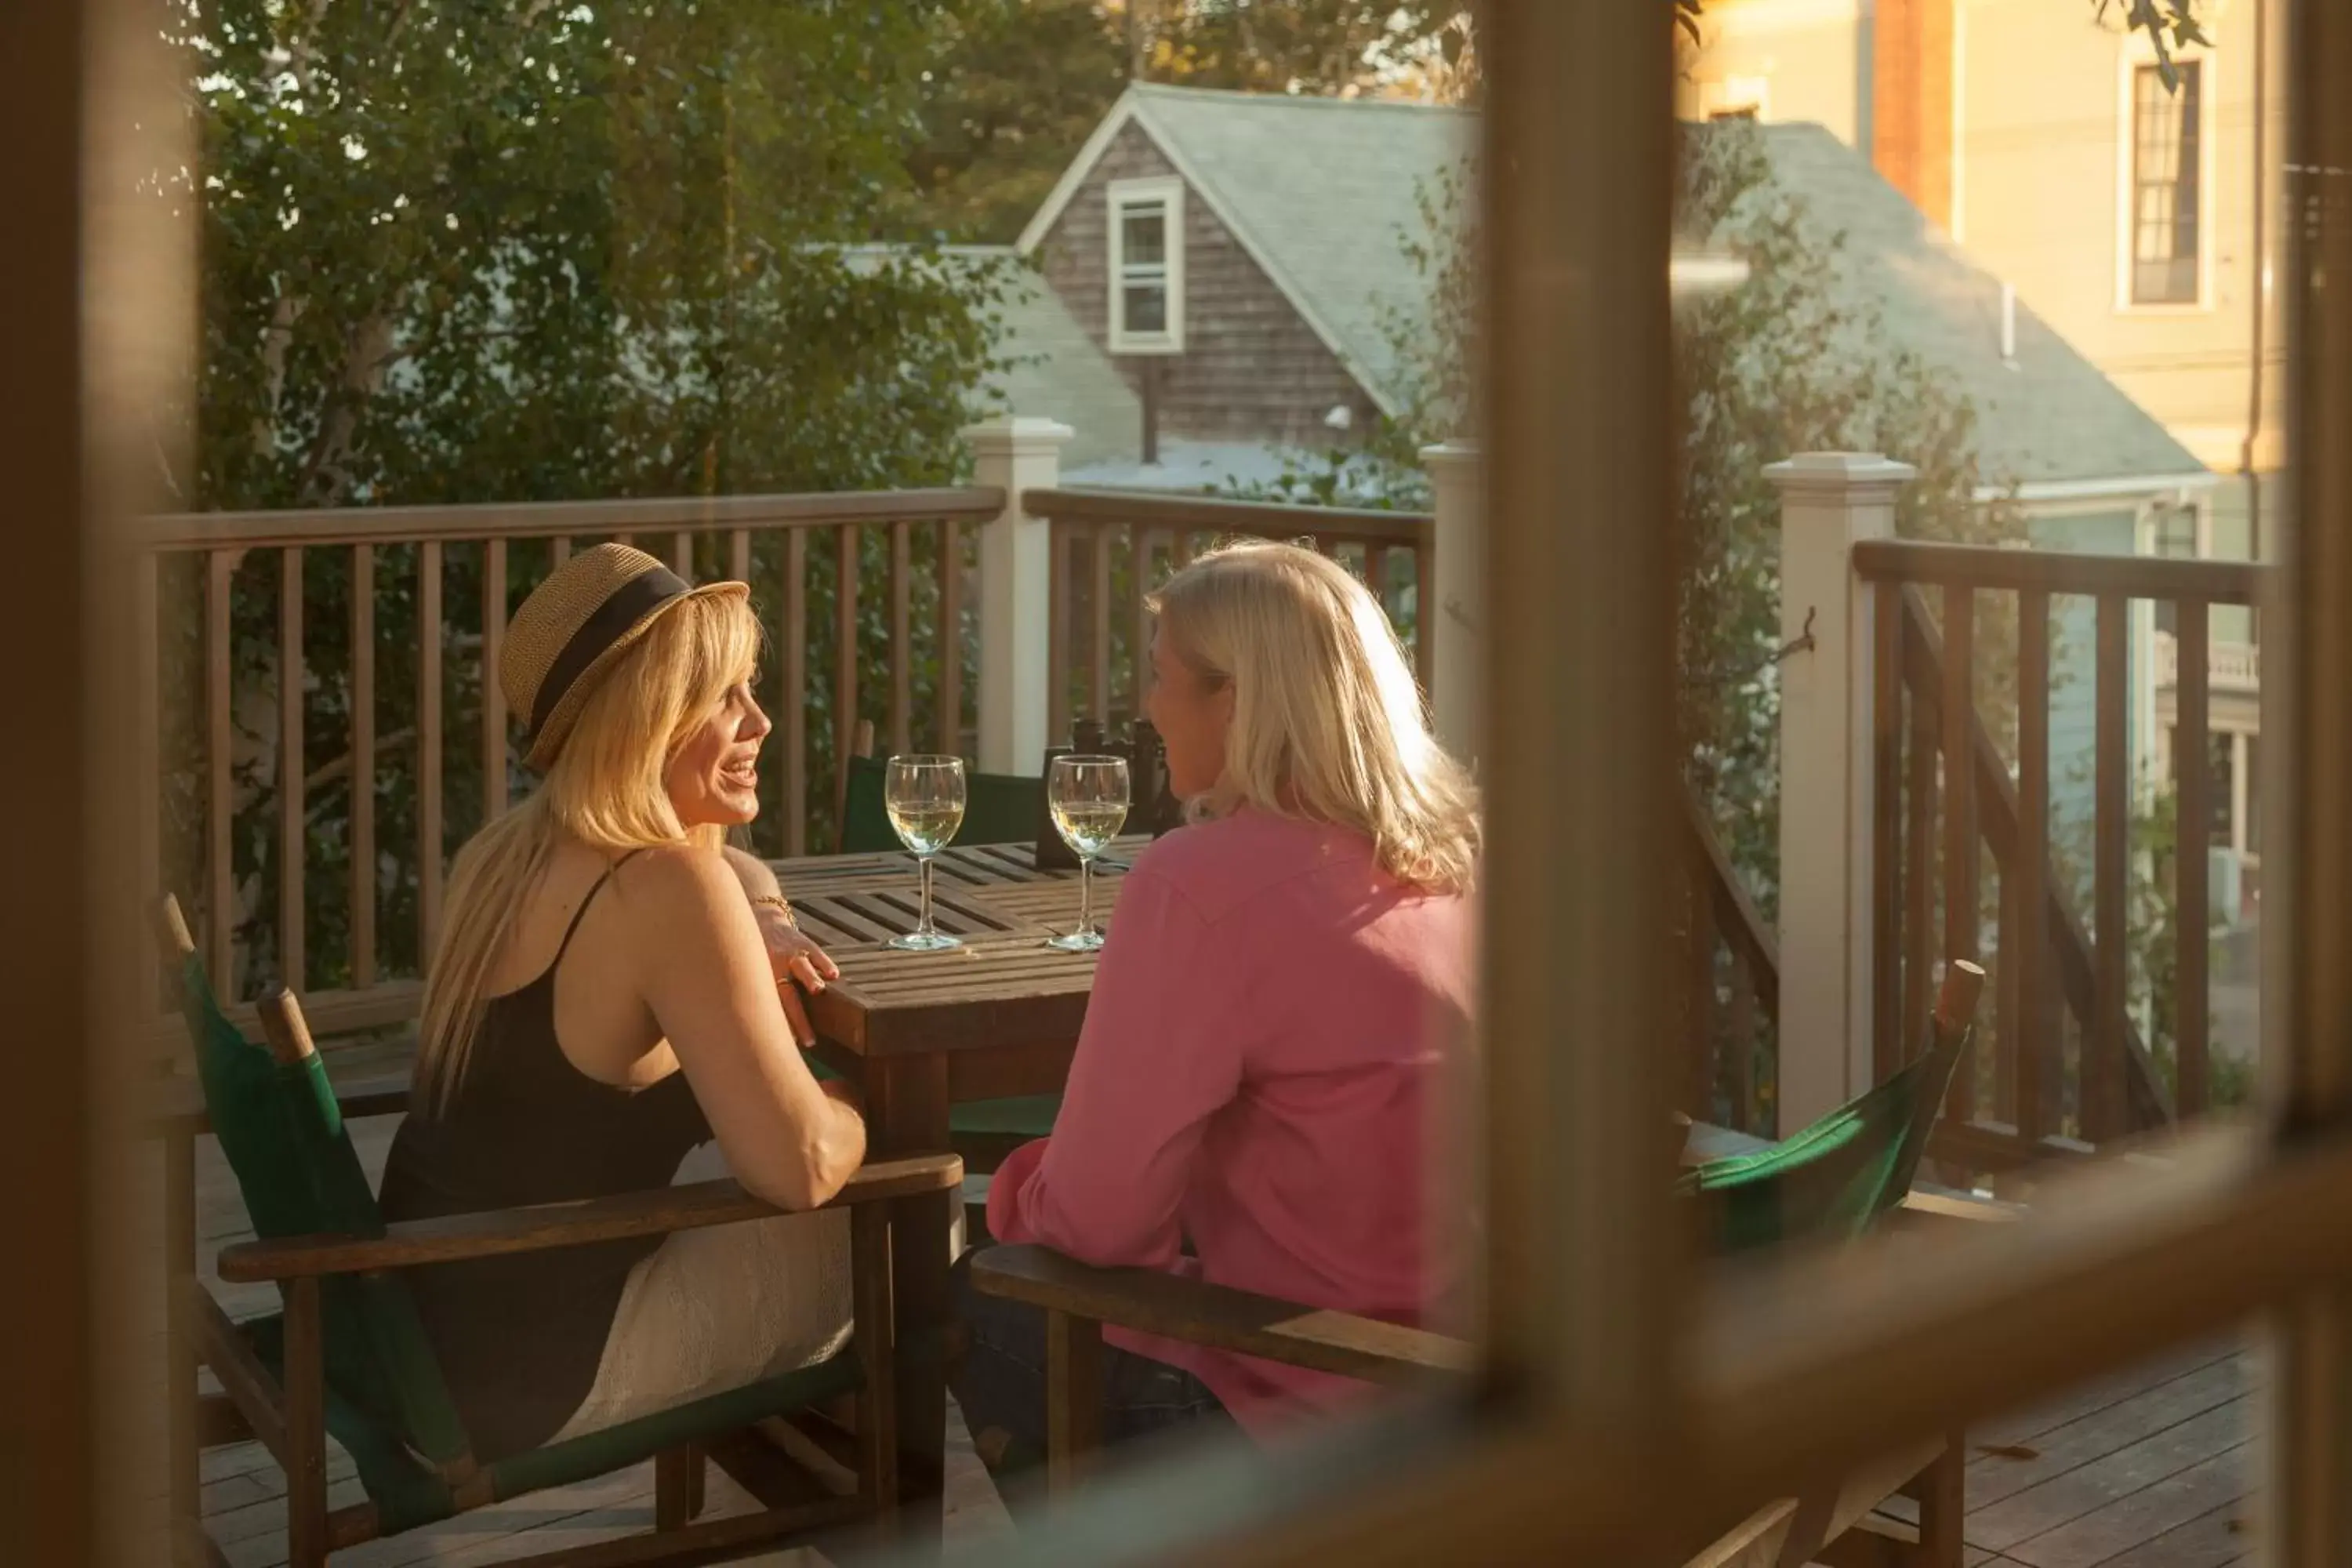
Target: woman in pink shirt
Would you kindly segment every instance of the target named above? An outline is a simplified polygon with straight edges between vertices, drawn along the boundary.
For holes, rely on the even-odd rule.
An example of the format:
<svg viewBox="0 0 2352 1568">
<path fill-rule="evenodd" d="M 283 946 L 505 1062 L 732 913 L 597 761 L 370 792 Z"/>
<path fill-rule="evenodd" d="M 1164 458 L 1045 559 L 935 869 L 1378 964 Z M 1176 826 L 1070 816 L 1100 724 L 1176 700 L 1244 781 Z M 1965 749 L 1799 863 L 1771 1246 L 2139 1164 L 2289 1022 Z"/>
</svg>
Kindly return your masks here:
<svg viewBox="0 0 2352 1568">
<path fill-rule="evenodd" d="M 1250 542 L 1218 550 L 1181 571 L 1159 594 L 1148 710 L 1192 820 L 1144 852 L 1125 879 L 1054 1135 L 1014 1150 L 992 1179 L 987 1220 L 997 1240 L 1043 1243 L 1087 1263 L 1160 1268 L 1311 1305 L 1412 1323 L 1457 1283 L 1435 1259 L 1424 1225 L 1443 1057 L 1472 1005 L 1470 885 L 1479 848 L 1473 793 L 1463 770 L 1432 738 L 1404 652 L 1371 594 L 1339 564 L 1297 546 Z M 1105 1440 L 1227 1415 L 1254 1436 L 1360 1394 L 1363 1384 L 1113 1330 L 1107 1336 Z M 956 1391 L 983 1457 L 1043 1449 L 1042 1323 L 1032 1309 L 961 1290 L 970 1338 Z"/>
</svg>

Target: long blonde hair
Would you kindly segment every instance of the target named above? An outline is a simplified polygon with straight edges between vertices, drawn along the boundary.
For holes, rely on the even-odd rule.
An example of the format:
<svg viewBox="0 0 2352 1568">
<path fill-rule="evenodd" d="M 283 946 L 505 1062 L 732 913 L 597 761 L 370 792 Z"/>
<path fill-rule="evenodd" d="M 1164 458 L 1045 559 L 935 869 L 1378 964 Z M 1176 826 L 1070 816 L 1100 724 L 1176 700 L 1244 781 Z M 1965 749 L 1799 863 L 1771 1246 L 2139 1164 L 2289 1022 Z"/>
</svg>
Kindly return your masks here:
<svg viewBox="0 0 2352 1568">
<path fill-rule="evenodd" d="M 1161 636 L 1188 668 L 1212 681 L 1230 681 L 1235 693 L 1223 773 L 1193 809 L 1214 816 L 1240 807 L 1353 827 L 1371 839 L 1380 864 L 1401 881 L 1436 891 L 1463 892 L 1472 885 L 1480 846 L 1475 795 L 1464 769 L 1432 735 L 1404 651 L 1383 610 L 1366 587 L 1339 563 L 1297 545 L 1248 542 L 1223 545 L 1178 572 L 1152 599 Z"/>
<path fill-rule="evenodd" d="M 455 859 L 441 926 L 425 982 L 416 1086 L 422 1107 L 445 1109 L 464 1074 L 481 1020 L 487 985 L 524 905 L 562 834 L 609 855 L 647 847 L 692 842 L 719 847 L 725 831 L 715 825 L 688 828 L 680 823 L 664 785 L 665 768 L 691 729 L 753 670 L 761 630 L 742 596 L 719 595 L 685 598 L 661 615 L 632 647 L 604 672 L 537 791 L 475 834 Z"/>
</svg>

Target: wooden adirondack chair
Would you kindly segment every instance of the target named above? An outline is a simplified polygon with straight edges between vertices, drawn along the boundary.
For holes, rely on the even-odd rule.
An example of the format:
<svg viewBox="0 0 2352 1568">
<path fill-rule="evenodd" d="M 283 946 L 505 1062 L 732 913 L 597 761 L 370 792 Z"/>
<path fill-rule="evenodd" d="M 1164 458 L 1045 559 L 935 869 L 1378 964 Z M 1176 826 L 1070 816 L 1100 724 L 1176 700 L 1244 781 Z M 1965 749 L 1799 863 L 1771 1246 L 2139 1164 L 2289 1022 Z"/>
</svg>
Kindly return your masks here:
<svg viewBox="0 0 2352 1568">
<path fill-rule="evenodd" d="M 224 1249 L 217 1263 L 224 1282 L 278 1284 L 285 1310 L 236 1323 L 193 1274 L 193 1256 L 171 1258 L 175 1339 L 215 1373 L 226 1398 L 173 1424 L 216 1443 L 257 1437 L 285 1468 L 290 1559 L 294 1568 L 315 1568 L 335 1549 L 398 1533 L 523 1494 L 656 1459 L 656 1531 L 594 1549 L 599 1565 L 704 1561 L 793 1534 L 865 1522 L 885 1532 L 898 1495 L 887 1204 L 900 1199 L 953 1202 L 962 1168 L 951 1154 L 908 1157 L 869 1163 L 830 1205 L 852 1210 L 855 1333 L 850 1347 L 828 1361 L 597 1432 L 484 1463 L 475 1458 L 400 1273 L 408 1268 L 757 1220 L 780 1212 L 725 1180 L 602 1199 L 385 1225 L 295 998 L 282 990 L 261 1004 L 268 1048 L 247 1040 L 222 1014 L 173 900 L 162 909 L 163 940 L 179 964 L 184 1009 L 211 1130 L 222 1142 L 258 1237 Z M 772 1416 L 793 1419 L 856 1476 L 854 1494 L 841 1496 L 747 1429 Z M 758 1514 L 699 1523 L 704 1458 L 718 1461 L 769 1508 Z M 352 1456 L 367 1500 L 329 1511 L 325 1442 L 331 1433 Z M 194 1521 L 181 1521 L 180 1540 L 199 1562 L 220 1560 Z M 175 1401 L 193 1397 L 195 1368 L 184 1354 L 173 1367 Z M 827 1424 L 819 1411 L 851 1400 L 855 1415 L 845 1427 Z M 580 1561 L 576 1550 L 520 1560 L 550 1564 Z"/>
<path fill-rule="evenodd" d="M 1475 1346 L 1443 1335 L 1146 1270 L 1093 1268 L 1037 1245 L 992 1247 L 972 1259 L 975 1289 L 1035 1305 L 1046 1313 L 1048 1356 L 1048 1495 L 1073 1486 L 1099 1439 L 1101 1328 L 1107 1323 L 1271 1361 L 1392 1384 L 1461 1375 L 1474 1363 Z M 1984 974 L 1975 965 L 1956 962 L 1948 972 L 1925 1053 L 1889 1079 L 1780 1144 L 1697 1164 L 1677 1181 L 1706 1247 L 1721 1257 L 1791 1240 L 1858 1237 L 1904 1205 L 1929 1132 L 1969 1037 Z M 1797 1497 L 1775 1500 L 1693 1557 L 1685 1568 L 1796 1568 L 1810 1563 L 1960 1568 L 1965 1447 L 1957 1434 L 1926 1441 Z M 1929 1206 L 1940 1217 L 2013 1218 L 2007 1211 L 1946 1199 Z M 1916 1527 L 1875 1512 L 1898 1494 L 1917 1501 Z"/>
</svg>

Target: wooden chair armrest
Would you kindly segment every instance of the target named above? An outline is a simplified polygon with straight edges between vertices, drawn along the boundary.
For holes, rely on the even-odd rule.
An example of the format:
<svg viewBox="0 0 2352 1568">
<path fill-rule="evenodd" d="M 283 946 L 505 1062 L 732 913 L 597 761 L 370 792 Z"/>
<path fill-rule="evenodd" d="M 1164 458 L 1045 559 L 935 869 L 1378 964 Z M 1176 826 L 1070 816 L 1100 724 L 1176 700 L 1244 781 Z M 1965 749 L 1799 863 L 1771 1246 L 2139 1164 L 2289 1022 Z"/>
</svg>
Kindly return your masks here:
<svg viewBox="0 0 2352 1568">
<path fill-rule="evenodd" d="M 1472 1370 L 1476 1353 L 1470 1343 L 1428 1331 L 1333 1310 L 1320 1310 L 1153 1270 L 1093 1268 L 1039 1245 L 999 1245 L 972 1256 L 972 1282 L 980 1291 L 1091 1321 L 1133 1329 L 1193 1344 L 1249 1354 L 1295 1366 L 1387 1383 L 1415 1380 L 1433 1373 L 1460 1375 Z"/>
<path fill-rule="evenodd" d="M 2027 1211 L 2021 1205 L 1948 1188 L 1916 1184 L 1906 1195 L 1895 1218 L 1906 1226 L 1933 1225 L 1941 1227 L 1945 1222 L 1980 1223 L 2015 1223 L 2025 1218 Z"/>
<path fill-rule="evenodd" d="M 381 1238 L 332 1235 L 247 1241 L 223 1249 L 217 1260 L 221 1279 L 239 1283 L 366 1272 L 583 1245 L 595 1242 L 657 1235 L 773 1216 L 783 1212 L 727 1179 L 574 1202 L 478 1212 L 390 1226 Z M 824 1207 L 837 1208 L 958 1190 L 962 1163 L 953 1154 L 930 1154 L 872 1162 L 864 1166 Z"/>
</svg>

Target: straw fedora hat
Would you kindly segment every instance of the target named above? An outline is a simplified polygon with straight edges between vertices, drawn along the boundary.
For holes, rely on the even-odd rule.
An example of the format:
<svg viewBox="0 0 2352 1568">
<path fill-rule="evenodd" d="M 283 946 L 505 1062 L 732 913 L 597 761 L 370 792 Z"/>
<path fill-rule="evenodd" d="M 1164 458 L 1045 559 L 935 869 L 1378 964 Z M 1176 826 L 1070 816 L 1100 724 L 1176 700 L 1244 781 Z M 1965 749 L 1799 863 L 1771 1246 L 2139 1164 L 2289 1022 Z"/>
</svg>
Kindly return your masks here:
<svg viewBox="0 0 2352 1568">
<path fill-rule="evenodd" d="M 529 726 L 528 765 L 542 773 L 551 765 L 602 678 L 662 615 L 690 598 L 749 595 L 746 584 L 724 581 L 693 588 L 648 552 L 610 542 L 569 556 L 526 599 L 509 623 L 499 659 L 499 680 L 511 712 L 524 717 Z"/>
</svg>

